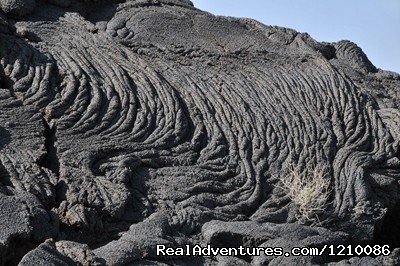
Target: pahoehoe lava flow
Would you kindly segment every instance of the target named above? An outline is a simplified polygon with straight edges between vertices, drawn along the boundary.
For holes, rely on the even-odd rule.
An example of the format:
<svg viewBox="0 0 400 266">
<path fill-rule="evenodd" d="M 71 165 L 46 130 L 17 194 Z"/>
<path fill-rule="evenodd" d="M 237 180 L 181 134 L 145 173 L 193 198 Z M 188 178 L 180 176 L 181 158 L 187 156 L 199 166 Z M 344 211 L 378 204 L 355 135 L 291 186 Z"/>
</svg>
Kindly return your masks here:
<svg viewBox="0 0 400 266">
<path fill-rule="evenodd" d="M 398 217 L 400 210 L 400 74 L 376 68 L 357 45 L 349 41 L 331 43 L 317 42 L 308 35 L 291 29 L 264 25 L 254 20 L 215 16 L 197 9 L 189 0 L 78 1 L 74 0 L 0 0 L 0 265 L 357 265 L 395 265 L 400 262 L 400 223 Z M 161 244 L 174 248 L 187 246 L 244 247 L 322 247 L 326 245 L 390 245 L 391 256 L 336 257 L 322 256 L 290 257 L 256 256 L 159 256 L 156 247 Z"/>
</svg>

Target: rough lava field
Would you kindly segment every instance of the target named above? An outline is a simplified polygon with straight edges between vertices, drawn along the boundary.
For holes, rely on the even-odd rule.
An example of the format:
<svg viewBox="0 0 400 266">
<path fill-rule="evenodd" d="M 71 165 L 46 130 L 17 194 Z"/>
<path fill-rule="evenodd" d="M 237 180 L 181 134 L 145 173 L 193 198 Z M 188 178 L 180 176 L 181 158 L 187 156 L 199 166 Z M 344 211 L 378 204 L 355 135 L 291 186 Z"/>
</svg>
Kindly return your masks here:
<svg viewBox="0 0 400 266">
<path fill-rule="evenodd" d="M 254 20 L 215 16 L 197 9 L 187 0 L 78 1 L 74 0 L 0 0 L 0 265 L 332 265 L 400 265 L 400 74 L 376 68 L 358 46 L 350 41 L 332 43 L 318 42 L 308 35 L 291 29 L 264 25 Z M 391 254 L 387 256 L 307 256 L 301 257 L 269 256 L 156 256 L 157 244 L 175 248 L 190 245 L 221 247 L 322 247 L 326 245 L 390 245 Z"/>
</svg>

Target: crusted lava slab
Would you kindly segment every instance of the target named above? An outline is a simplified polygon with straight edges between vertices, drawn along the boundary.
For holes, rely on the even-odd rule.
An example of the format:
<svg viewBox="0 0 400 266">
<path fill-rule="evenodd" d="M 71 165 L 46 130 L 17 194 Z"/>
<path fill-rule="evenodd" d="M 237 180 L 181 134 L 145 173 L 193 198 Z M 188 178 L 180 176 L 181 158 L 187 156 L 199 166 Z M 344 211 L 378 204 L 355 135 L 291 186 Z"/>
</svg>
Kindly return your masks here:
<svg viewBox="0 0 400 266">
<path fill-rule="evenodd" d="M 399 261 L 399 250 L 395 249 L 390 257 L 341 258 L 325 256 L 291 257 L 251 256 L 223 257 L 159 256 L 156 245 L 179 248 L 188 245 L 227 247 L 258 247 L 279 246 L 289 249 L 296 246 L 391 244 L 391 249 L 400 246 L 397 216 L 400 212 L 399 186 L 400 170 L 400 75 L 377 69 L 358 46 L 351 42 L 319 43 L 306 34 L 285 28 L 264 25 L 254 20 L 215 16 L 197 9 L 187 0 L 147 0 L 83 2 L 72 0 L 0 0 L 0 264 L 49 265 L 265 265 L 394 263 Z"/>
</svg>

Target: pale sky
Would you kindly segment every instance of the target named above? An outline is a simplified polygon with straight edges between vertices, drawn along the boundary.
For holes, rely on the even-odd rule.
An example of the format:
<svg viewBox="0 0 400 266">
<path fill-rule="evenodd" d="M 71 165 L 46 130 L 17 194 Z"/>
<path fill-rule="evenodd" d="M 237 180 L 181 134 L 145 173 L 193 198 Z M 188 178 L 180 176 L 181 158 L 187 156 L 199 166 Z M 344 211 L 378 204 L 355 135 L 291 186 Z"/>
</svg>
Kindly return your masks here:
<svg viewBox="0 0 400 266">
<path fill-rule="evenodd" d="M 217 15 L 253 18 L 267 25 L 276 25 L 291 28 L 301 32 L 307 32 L 315 39 L 319 41 L 334 42 L 345 39 L 353 41 L 362 48 L 374 65 L 379 68 L 400 73 L 400 0 L 275 0 L 193 0 L 194 5 L 198 8 Z"/>
</svg>

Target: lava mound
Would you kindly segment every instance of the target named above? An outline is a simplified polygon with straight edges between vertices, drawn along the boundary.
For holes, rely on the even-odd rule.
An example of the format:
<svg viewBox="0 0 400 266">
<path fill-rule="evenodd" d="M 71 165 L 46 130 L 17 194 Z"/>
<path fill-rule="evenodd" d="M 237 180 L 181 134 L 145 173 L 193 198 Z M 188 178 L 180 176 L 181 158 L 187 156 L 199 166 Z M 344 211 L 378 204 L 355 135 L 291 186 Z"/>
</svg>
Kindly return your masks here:
<svg viewBox="0 0 400 266">
<path fill-rule="evenodd" d="M 0 265 L 308 265 L 313 264 L 346 265 L 395 265 L 400 262 L 400 183 L 400 75 L 377 69 L 357 45 L 349 41 L 322 43 L 292 29 L 264 25 L 254 20 L 215 16 L 197 9 L 187 0 L 78 1 L 74 0 L 0 0 Z M 289 252 L 293 247 L 380 246 L 389 245 L 391 254 L 369 254 L 342 256 L 316 255 L 299 257 L 246 254 L 199 256 L 160 253 L 159 245 L 176 250 L 183 247 L 252 248 L 280 247 Z"/>
</svg>

